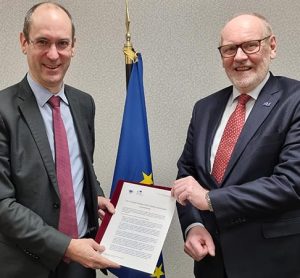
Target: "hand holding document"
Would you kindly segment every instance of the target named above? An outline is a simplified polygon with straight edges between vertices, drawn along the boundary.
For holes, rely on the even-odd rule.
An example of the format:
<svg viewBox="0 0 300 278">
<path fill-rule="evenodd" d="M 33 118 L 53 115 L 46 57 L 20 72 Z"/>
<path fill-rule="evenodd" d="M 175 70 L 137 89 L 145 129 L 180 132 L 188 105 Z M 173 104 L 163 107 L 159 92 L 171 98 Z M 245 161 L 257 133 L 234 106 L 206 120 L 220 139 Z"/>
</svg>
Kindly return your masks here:
<svg viewBox="0 0 300 278">
<path fill-rule="evenodd" d="M 153 273 L 165 240 L 174 213 L 176 200 L 171 197 L 171 188 L 153 185 L 149 186 L 133 183 L 120 181 L 117 186 L 111 201 L 115 205 L 116 210 L 114 215 L 106 215 L 103 220 L 96 237 L 96 241 L 106 248 L 102 255 L 107 258 L 123 266 L 149 273 Z"/>
</svg>

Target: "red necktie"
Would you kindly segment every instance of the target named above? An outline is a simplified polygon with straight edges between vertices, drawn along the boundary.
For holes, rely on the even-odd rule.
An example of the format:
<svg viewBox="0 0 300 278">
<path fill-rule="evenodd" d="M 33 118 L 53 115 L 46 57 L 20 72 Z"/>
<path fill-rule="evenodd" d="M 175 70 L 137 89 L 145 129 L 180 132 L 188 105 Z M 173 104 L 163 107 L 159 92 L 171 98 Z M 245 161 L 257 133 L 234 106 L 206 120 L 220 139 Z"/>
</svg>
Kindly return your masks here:
<svg viewBox="0 0 300 278">
<path fill-rule="evenodd" d="M 238 98 L 238 103 L 234 111 L 231 115 L 226 125 L 219 145 L 216 154 L 214 162 L 212 171 L 212 175 L 216 180 L 220 184 L 222 180 L 229 161 L 234 148 L 238 138 L 244 125 L 245 120 L 246 108 L 246 103 L 250 100 L 251 96 L 245 94 L 241 94 Z"/>
<path fill-rule="evenodd" d="M 67 136 L 63 121 L 61 117 L 60 108 L 60 97 L 52 96 L 48 101 L 48 102 L 52 108 L 53 128 L 54 132 L 55 156 L 56 172 L 60 196 L 60 209 L 59 224 L 58 229 L 65 234 L 73 238 L 78 238 L 78 231 L 76 213 L 76 209 L 74 197 L 74 193 L 72 180 L 70 160 L 69 150 L 68 145 Z"/>
</svg>

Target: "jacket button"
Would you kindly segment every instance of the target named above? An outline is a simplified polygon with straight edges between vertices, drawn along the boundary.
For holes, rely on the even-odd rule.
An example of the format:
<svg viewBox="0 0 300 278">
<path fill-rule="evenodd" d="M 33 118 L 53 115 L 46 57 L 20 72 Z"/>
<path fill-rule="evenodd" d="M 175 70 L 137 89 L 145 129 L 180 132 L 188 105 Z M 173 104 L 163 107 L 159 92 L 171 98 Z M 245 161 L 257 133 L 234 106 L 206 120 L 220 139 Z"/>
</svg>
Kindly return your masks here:
<svg viewBox="0 0 300 278">
<path fill-rule="evenodd" d="M 57 209 L 61 206 L 57 203 L 54 203 L 53 206 L 53 208 Z"/>
</svg>

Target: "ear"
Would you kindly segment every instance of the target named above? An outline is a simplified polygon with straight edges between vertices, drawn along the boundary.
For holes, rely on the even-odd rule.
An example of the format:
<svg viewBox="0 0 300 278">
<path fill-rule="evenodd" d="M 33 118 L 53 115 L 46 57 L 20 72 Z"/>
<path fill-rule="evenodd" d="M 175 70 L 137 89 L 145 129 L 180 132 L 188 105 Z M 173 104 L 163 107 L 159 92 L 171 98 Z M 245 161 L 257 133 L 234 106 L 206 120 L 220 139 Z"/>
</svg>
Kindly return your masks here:
<svg viewBox="0 0 300 278">
<path fill-rule="evenodd" d="M 270 58 L 273 59 L 276 57 L 277 47 L 276 37 L 273 34 L 270 39 L 270 50 L 271 48 Z"/>
<path fill-rule="evenodd" d="M 20 44 L 22 52 L 26 55 L 27 53 L 28 42 L 27 41 L 24 34 L 21 32 L 19 36 Z"/>
<path fill-rule="evenodd" d="M 76 38 L 75 36 L 72 43 L 71 56 L 74 57 L 75 55 L 75 48 Z"/>
</svg>

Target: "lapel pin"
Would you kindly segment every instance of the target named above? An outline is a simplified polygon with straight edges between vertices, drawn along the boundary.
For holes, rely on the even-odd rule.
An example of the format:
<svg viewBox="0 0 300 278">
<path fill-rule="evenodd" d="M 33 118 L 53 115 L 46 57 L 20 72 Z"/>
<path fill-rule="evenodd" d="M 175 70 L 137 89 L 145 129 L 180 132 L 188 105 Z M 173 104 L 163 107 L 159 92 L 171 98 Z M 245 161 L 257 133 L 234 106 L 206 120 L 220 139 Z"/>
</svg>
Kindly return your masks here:
<svg viewBox="0 0 300 278">
<path fill-rule="evenodd" d="M 272 102 L 267 102 L 263 103 L 263 106 L 270 107 L 271 103 Z"/>
</svg>

